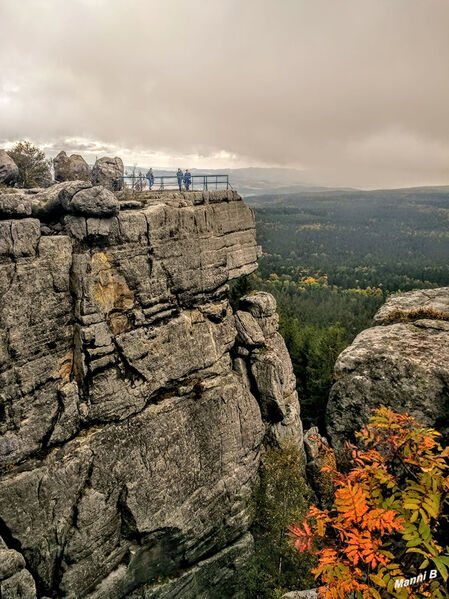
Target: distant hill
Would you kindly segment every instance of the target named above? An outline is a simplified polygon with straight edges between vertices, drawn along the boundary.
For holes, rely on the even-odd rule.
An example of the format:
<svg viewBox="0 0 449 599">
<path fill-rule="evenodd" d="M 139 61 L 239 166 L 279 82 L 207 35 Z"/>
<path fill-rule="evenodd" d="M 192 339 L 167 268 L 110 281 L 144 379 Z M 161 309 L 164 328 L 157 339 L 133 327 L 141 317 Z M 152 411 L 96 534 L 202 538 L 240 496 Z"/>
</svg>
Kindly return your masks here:
<svg viewBox="0 0 449 599">
<path fill-rule="evenodd" d="M 263 276 L 268 277 L 271 273 L 295 275 L 301 269 L 307 269 L 313 276 L 317 273 L 326 274 L 330 284 L 343 288 L 378 286 L 390 291 L 449 286 L 449 230 L 449 186 L 370 191 L 354 190 L 350 191 L 300 192 L 289 194 L 276 193 L 250 197 L 246 201 L 255 209 L 258 239 L 265 253 L 259 264 Z"/>
<path fill-rule="evenodd" d="M 260 205 L 272 205 L 279 204 L 293 206 L 306 200 L 329 200 L 333 199 L 338 200 L 354 201 L 359 200 L 367 201 L 371 200 L 380 201 L 383 199 L 387 201 L 404 201 L 425 203 L 431 201 L 434 206 L 439 199 L 442 203 L 442 207 L 446 207 L 449 200 L 449 186 L 426 186 L 421 187 L 417 187 L 390 189 L 367 190 L 335 188 L 317 188 L 319 187 L 298 190 L 290 193 L 280 189 L 260 194 L 254 194 L 248 199 L 248 203 Z"/>
</svg>

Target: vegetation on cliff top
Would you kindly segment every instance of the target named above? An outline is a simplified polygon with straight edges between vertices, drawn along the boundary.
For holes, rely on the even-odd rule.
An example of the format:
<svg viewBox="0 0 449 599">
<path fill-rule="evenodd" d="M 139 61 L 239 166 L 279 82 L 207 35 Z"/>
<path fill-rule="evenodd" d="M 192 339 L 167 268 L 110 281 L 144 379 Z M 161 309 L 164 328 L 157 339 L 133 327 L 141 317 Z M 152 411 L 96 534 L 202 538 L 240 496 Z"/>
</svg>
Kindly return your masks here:
<svg viewBox="0 0 449 599">
<path fill-rule="evenodd" d="M 17 183 L 18 187 L 26 188 L 41 187 L 46 187 L 50 185 L 52 181 L 50 166 L 51 161 L 46 158 L 43 151 L 28 141 L 23 141 L 18 143 L 11 150 L 7 152 L 10 157 L 15 163 L 19 169 L 19 173 Z"/>
</svg>

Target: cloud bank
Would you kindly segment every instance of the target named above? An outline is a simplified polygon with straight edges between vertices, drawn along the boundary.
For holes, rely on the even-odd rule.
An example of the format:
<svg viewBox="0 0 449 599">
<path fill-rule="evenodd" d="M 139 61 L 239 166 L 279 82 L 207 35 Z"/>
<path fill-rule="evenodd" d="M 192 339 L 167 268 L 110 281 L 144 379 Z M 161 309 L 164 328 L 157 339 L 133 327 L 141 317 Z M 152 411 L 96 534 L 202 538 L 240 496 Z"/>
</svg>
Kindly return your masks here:
<svg viewBox="0 0 449 599">
<path fill-rule="evenodd" d="M 449 183 L 449 72 L 447 65 L 449 54 L 449 1 L 440 0 L 208 0 L 73 0 L 64 3 L 59 0 L 2 0 L 0 7 L 0 144 L 4 145 L 25 137 L 45 146 L 50 154 L 62 148 L 82 153 L 89 158 L 106 153 L 119 153 L 129 162 L 175 165 L 188 159 L 190 166 L 214 166 L 277 165 L 303 169 L 307 180 L 322 184 L 375 186 Z"/>
</svg>

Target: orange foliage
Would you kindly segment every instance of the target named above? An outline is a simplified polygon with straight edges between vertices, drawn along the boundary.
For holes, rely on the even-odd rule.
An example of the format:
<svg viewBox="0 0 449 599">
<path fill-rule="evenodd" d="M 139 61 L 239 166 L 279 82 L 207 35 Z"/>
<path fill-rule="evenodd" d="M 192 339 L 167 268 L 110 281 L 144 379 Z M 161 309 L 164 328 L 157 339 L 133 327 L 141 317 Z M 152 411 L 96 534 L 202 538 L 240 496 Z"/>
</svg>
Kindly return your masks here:
<svg viewBox="0 0 449 599">
<path fill-rule="evenodd" d="M 312 572 L 321 583 L 318 596 L 323 599 L 346 599 L 350 596 L 360 599 L 410 598 L 415 599 L 428 597 L 441 599 L 449 597 L 445 584 L 448 579 L 449 549 L 441 546 L 448 534 L 449 472 L 449 448 L 442 448 L 438 440 L 440 433 L 422 426 L 407 414 L 399 414 L 383 406 L 375 411 L 368 425 L 358 435 L 359 447 L 347 444 L 351 468 L 345 474 L 330 466 L 321 469 L 332 474 L 335 489 L 334 501 L 331 510 L 322 510 L 312 505 L 302 524 L 291 525 L 289 533 L 298 551 L 313 550 L 317 545 L 318 565 Z M 436 578 L 395 589 L 395 580 L 411 578 L 432 567 L 439 573 Z"/>
</svg>

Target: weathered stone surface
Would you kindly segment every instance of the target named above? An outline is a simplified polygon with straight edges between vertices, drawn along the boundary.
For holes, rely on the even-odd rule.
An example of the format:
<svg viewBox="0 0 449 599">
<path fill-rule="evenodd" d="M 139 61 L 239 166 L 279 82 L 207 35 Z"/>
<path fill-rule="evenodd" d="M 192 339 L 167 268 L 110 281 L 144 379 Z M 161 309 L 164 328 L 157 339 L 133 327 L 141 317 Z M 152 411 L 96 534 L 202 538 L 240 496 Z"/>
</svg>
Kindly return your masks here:
<svg viewBox="0 0 449 599">
<path fill-rule="evenodd" d="M 368 421 L 372 408 L 385 404 L 400 412 L 407 412 L 426 425 L 435 427 L 447 436 L 449 432 L 449 322 L 431 318 L 432 312 L 427 309 L 431 306 L 437 313 L 445 310 L 449 302 L 449 288 L 413 292 L 395 296 L 376 314 L 376 322 L 382 322 L 397 308 L 404 312 L 411 312 L 425 308 L 428 316 L 419 320 L 373 327 L 360 333 L 351 345 L 341 353 L 335 366 L 336 382 L 332 389 L 327 412 L 328 429 L 334 446 L 339 446 L 346 439 L 352 438 L 352 434 Z"/>
<path fill-rule="evenodd" d="M 80 155 L 72 154 L 69 158 L 65 151 L 61 151 L 53 160 L 55 181 L 60 182 L 78 180 L 89 181 L 90 175 L 90 168 L 86 161 Z"/>
<path fill-rule="evenodd" d="M 28 570 L 22 569 L 9 578 L 6 579 L 0 583 L 0 592 L 2 599 L 36 599 L 36 587 L 32 576 Z"/>
<path fill-rule="evenodd" d="M 282 596 L 282 599 L 317 599 L 318 597 L 318 591 L 315 589 L 308 589 L 310 590 L 297 591 L 293 591 L 286 594 Z"/>
<path fill-rule="evenodd" d="M 13 218 L 28 217 L 32 215 L 32 204 L 31 199 L 26 197 L 22 194 L 18 193 L 9 193 L 7 194 L 0 194 L 0 218 Z"/>
<path fill-rule="evenodd" d="M 122 160 L 118 157 L 112 158 L 108 157 L 97 159 L 92 169 L 91 180 L 94 185 L 101 185 L 112 191 L 118 191 L 122 189 L 123 184 L 124 166 Z"/>
<path fill-rule="evenodd" d="M 275 299 L 272 295 L 265 292 L 260 292 L 240 298 L 240 309 L 236 314 L 237 344 L 235 351 L 238 357 L 234 358 L 234 368 L 239 373 L 246 385 L 250 387 L 260 403 L 262 415 L 267 424 L 267 435 L 274 441 L 279 442 L 288 438 L 295 442 L 302 452 L 303 443 L 298 396 L 296 390 L 296 382 L 290 357 L 284 341 L 278 331 L 278 318 Z"/>
<path fill-rule="evenodd" d="M 238 335 L 237 336 L 237 342 L 244 346 L 248 346 L 251 347 L 264 345 L 265 341 L 265 338 L 259 325 L 254 317 L 249 313 L 240 310 L 236 312 L 235 319 L 235 323 Z"/>
<path fill-rule="evenodd" d="M 220 544 L 227 547 L 249 524 L 248 500 L 257 471 L 256 457 L 263 430 L 257 403 L 241 386 L 238 376 L 230 372 L 224 379 L 216 377 L 188 396 L 172 396 L 125 421 L 101 427 L 65 445 L 60 453 L 52 453 L 39 466 L 16 475 L 12 473 L 0 482 L 0 511 L 12 535 L 19 540 L 30 565 L 48 588 L 54 588 L 54 562 L 63 560 L 60 587 L 62 596 L 70 596 L 71 589 L 83 594 L 126 560 L 128 585 L 149 582 L 178 569 L 181 561 L 193 564 Z M 168 563 L 159 566 L 161 551 Z M 139 580 L 135 574 L 138 569 L 146 579 Z"/>
<path fill-rule="evenodd" d="M 390 296 L 382 307 L 378 311 L 373 319 L 375 324 L 389 324 L 406 319 L 415 320 L 418 318 L 436 318 L 445 316 L 449 321 L 449 287 L 442 288 L 418 290 L 400 294 L 394 294 Z"/>
<path fill-rule="evenodd" d="M 4 540 L 0 536 L 0 597 L 11 599 L 36 599 L 36 590 L 34 580 L 29 571 L 25 569 L 25 561 L 23 555 L 14 549 L 8 549 Z"/>
<path fill-rule="evenodd" d="M 13 186 L 17 181 L 19 173 L 18 167 L 15 163 L 10 157 L 4 149 L 0 149 L 0 183 L 7 185 Z"/>
<path fill-rule="evenodd" d="M 51 234 L 40 235 L 45 226 L 36 218 L 0 220 L 0 406 L 3 416 L 0 426 L 0 512 L 4 528 L 28 564 L 6 580 L 17 597 L 26 596 L 30 575 L 39 583 L 39 593 L 73 599 L 81 597 L 116 599 L 130 595 L 166 599 L 181 596 L 226 597 L 225 588 L 231 589 L 234 569 L 250 552 L 251 538 L 245 535 L 250 523 L 249 497 L 257 476 L 260 447 L 264 436 L 302 438 L 298 401 L 288 355 L 279 334 L 266 325 L 276 314 L 240 315 L 251 340 L 256 329 L 261 346 L 240 347 L 241 369 L 233 368 L 236 322 L 227 298 L 227 281 L 255 270 L 258 253 L 253 215 L 235 192 L 192 199 L 181 194 L 147 196 L 141 210 L 128 210 L 107 218 L 67 213 L 78 194 L 90 193 L 91 184 L 76 181 L 57 184 L 51 192 L 32 192 L 33 215 L 42 215 Z M 274 420 L 267 414 L 266 402 L 276 405 Z M 252 368 L 261 372 L 260 387 Z"/>
<path fill-rule="evenodd" d="M 235 572 L 244 567 L 253 550 L 253 540 L 250 534 L 247 534 L 230 546 L 208 559 L 201 561 L 195 566 L 182 573 L 179 577 L 169 581 L 149 587 L 144 587 L 128 595 L 130 599 L 171 599 L 175 597 L 185 599 L 198 599 L 198 589 L 202 589 L 201 595 L 202 599 L 222 599 L 231 598 L 236 591 Z M 115 587 L 118 571 L 109 577 L 94 594 L 90 595 L 88 599 L 106 599 L 111 596 L 111 590 L 116 591 Z"/>
<path fill-rule="evenodd" d="M 120 207 L 120 203 L 112 192 L 101 186 L 97 186 L 89 188 L 83 189 L 75 193 L 68 202 L 62 201 L 63 206 L 69 212 L 81 214 L 89 216 L 105 217 L 115 215 L 119 212 Z"/>
<path fill-rule="evenodd" d="M 273 296 L 266 292 L 259 292 L 256 294 L 251 294 L 242 298 L 240 305 L 242 309 L 250 313 L 257 321 L 262 330 L 264 335 L 268 338 L 275 334 L 278 329 L 279 323 L 279 317 L 276 311 L 276 302 Z"/>
<path fill-rule="evenodd" d="M 25 561 L 22 555 L 15 550 L 5 549 L 0 549 L 0 580 L 3 580 L 11 576 L 19 570 L 25 567 Z"/>
</svg>

